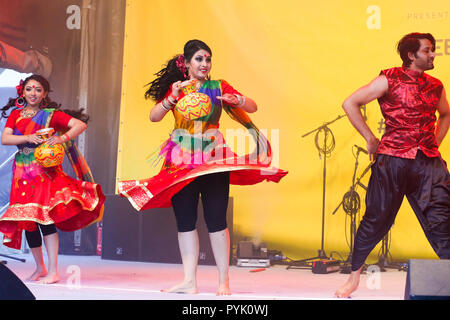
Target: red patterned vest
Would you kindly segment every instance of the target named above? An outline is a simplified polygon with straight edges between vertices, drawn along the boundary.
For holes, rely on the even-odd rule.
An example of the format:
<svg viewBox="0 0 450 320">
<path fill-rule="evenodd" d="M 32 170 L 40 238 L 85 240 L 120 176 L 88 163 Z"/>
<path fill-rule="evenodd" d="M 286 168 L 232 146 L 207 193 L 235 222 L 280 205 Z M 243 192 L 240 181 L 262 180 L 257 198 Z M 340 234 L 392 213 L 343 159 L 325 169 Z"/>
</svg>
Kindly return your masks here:
<svg viewBox="0 0 450 320">
<path fill-rule="evenodd" d="M 386 94 L 378 99 L 382 113 L 385 119 L 386 130 L 381 140 L 377 153 L 389 155 L 404 158 L 415 159 L 419 147 L 428 157 L 436 157 L 440 156 L 435 135 L 435 130 L 437 105 L 441 95 L 443 87 L 441 81 L 424 73 L 422 73 L 402 67 L 391 68 L 383 71 L 379 74 L 385 75 L 388 81 L 388 90 Z"/>
</svg>

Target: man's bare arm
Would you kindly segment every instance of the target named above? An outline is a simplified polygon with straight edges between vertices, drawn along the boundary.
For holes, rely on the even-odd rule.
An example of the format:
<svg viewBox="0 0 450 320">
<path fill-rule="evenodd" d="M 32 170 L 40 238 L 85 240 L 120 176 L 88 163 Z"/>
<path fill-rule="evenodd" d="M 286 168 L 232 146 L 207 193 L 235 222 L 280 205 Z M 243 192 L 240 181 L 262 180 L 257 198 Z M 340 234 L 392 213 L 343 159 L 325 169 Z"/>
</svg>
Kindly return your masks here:
<svg viewBox="0 0 450 320">
<path fill-rule="evenodd" d="M 448 131 L 450 124 L 450 109 L 448 101 L 447 101 L 445 89 L 443 89 L 437 108 L 438 114 L 439 112 L 439 117 L 437 122 L 435 134 L 436 134 L 436 139 L 439 146 L 442 142 Z"/>
<path fill-rule="evenodd" d="M 379 141 L 376 137 L 366 123 L 361 112 L 360 107 L 384 95 L 388 89 L 388 82 L 385 76 L 381 75 L 376 78 L 366 85 L 360 88 L 350 95 L 343 103 L 343 107 L 350 121 L 359 133 L 363 136 L 367 143 L 367 149 L 372 161 L 379 145 Z"/>
</svg>

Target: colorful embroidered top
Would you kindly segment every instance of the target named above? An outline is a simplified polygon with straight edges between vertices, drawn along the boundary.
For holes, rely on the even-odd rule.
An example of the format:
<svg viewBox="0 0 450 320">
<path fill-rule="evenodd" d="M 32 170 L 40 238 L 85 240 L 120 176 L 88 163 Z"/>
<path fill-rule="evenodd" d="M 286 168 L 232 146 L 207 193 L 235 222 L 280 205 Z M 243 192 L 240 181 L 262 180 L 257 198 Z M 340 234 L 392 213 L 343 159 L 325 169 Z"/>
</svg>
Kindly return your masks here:
<svg viewBox="0 0 450 320">
<path fill-rule="evenodd" d="M 378 99 L 382 113 L 385 119 L 386 129 L 385 133 L 382 138 L 377 153 L 389 155 L 404 158 L 415 159 L 419 147 L 428 157 L 437 157 L 440 155 L 435 134 L 435 130 L 437 105 L 440 99 L 443 87 L 441 81 L 424 73 L 422 73 L 402 67 L 391 68 L 383 71 L 379 74 L 385 75 L 388 81 L 389 88 L 387 93 L 382 97 Z"/>
<path fill-rule="evenodd" d="M 37 116 L 49 116 L 50 112 L 53 112 L 53 115 L 48 126 L 53 128 L 56 130 L 66 130 L 68 123 L 72 117 L 65 113 L 61 111 L 54 111 L 54 109 L 43 109 L 45 112 Z M 34 132 L 38 130 L 24 130 L 26 129 L 21 127 L 25 126 L 21 124 L 21 120 L 26 118 L 21 118 L 21 113 L 22 109 L 17 109 L 12 111 L 7 120 L 5 126 L 14 130 L 25 132 L 25 131 Z M 28 121 L 24 122 L 26 126 L 37 126 L 42 127 L 42 125 L 36 123 L 36 121 L 31 122 Z"/>
<path fill-rule="evenodd" d="M 161 148 L 160 155 L 165 155 L 165 167 L 175 166 L 179 169 L 181 161 L 192 168 L 201 163 L 210 161 L 213 157 L 215 161 L 236 161 L 236 155 L 226 146 L 224 138 L 219 130 L 219 120 L 223 109 L 234 119 L 246 127 L 257 143 L 255 154 L 245 156 L 248 161 L 250 156 L 262 163 L 270 163 L 271 152 L 269 143 L 252 122 L 246 113 L 240 108 L 224 104 L 216 97 L 228 94 L 242 95 L 224 80 L 210 80 L 204 82 L 200 89 L 185 90 L 181 93 L 176 107 L 172 110 L 175 121 L 174 129 L 169 140 Z M 171 95 L 171 89 L 165 96 Z M 247 162 L 243 158 L 242 163 Z"/>
<path fill-rule="evenodd" d="M 219 128 L 219 121 L 222 111 L 222 102 L 216 97 L 226 94 L 235 94 L 242 95 L 224 80 L 214 81 L 210 80 L 204 82 L 202 86 L 197 90 L 193 88 L 189 88 L 180 92 L 180 95 L 178 101 L 182 101 L 185 96 L 196 92 L 207 95 L 209 100 L 204 102 L 211 107 L 205 107 L 202 111 L 197 112 L 195 107 L 196 103 L 192 100 L 188 101 L 187 106 L 180 110 L 180 102 L 176 108 L 172 109 L 175 120 L 174 129 L 185 129 L 194 134 L 194 126 L 195 122 L 202 122 L 201 131 L 204 132 L 211 128 Z M 165 98 L 171 94 L 171 89 L 166 93 Z M 196 86 L 194 82 L 193 87 Z"/>
<path fill-rule="evenodd" d="M 21 115 L 21 109 L 17 109 L 12 111 L 4 127 L 13 129 L 13 135 L 25 135 L 34 133 L 38 130 L 44 128 L 47 126 L 54 128 L 56 130 L 65 130 L 69 121 L 72 117 L 61 111 L 53 112 L 53 109 L 48 109 L 40 110 L 32 119 L 28 118 L 23 118 Z M 16 155 L 15 161 L 16 167 L 14 173 L 14 181 L 20 178 L 29 179 L 33 179 L 45 172 L 45 168 L 38 165 L 32 165 L 35 160 L 34 155 L 34 151 L 37 146 L 36 144 L 28 143 L 17 145 L 19 151 Z"/>
<path fill-rule="evenodd" d="M 57 132 L 64 132 L 67 128 L 69 122 L 72 118 L 71 116 L 62 111 L 55 111 L 55 109 L 44 109 L 39 111 L 32 119 L 28 118 L 22 118 L 21 113 L 22 109 L 17 109 L 12 111 L 7 120 L 5 127 L 13 129 L 13 135 L 25 135 L 35 133 L 36 131 L 45 127 L 51 127 Z M 38 145 L 27 143 L 16 146 L 20 149 L 16 157 L 16 170 L 15 175 L 19 177 L 23 175 L 28 175 L 32 178 L 43 173 L 44 168 L 40 166 L 30 166 L 34 160 L 34 150 Z M 76 145 L 70 140 L 63 145 L 67 156 L 77 177 L 84 181 L 94 182 L 90 169 L 85 160 L 81 155 Z"/>
</svg>

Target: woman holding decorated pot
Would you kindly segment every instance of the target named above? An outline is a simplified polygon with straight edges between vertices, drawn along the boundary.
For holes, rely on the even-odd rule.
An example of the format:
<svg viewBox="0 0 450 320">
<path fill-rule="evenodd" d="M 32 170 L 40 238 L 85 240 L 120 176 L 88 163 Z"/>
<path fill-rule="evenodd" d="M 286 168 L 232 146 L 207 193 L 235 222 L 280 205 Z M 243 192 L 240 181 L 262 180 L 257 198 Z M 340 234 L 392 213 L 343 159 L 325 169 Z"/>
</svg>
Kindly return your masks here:
<svg viewBox="0 0 450 320">
<path fill-rule="evenodd" d="M 180 293 L 197 293 L 196 273 L 199 255 L 199 242 L 196 227 L 198 202 L 201 194 L 205 221 L 209 232 L 211 243 L 219 274 L 218 295 L 230 295 L 228 270 L 230 255 L 230 242 L 226 219 L 230 184 L 246 185 L 258 183 L 265 180 L 278 182 L 287 172 L 271 167 L 271 150 L 268 142 L 251 121 L 247 114 L 257 111 L 257 105 L 252 99 L 240 93 L 224 80 L 210 80 L 210 72 L 212 64 L 212 50 L 201 40 L 189 40 L 184 47 L 184 54 L 174 56 L 161 71 L 156 74 L 157 78 L 151 82 L 145 96 L 157 101 L 150 113 L 150 120 L 154 122 L 161 121 L 170 111 L 174 117 L 175 127 L 169 138 L 161 147 L 158 157 L 164 160 L 160 174 L 148 179 L 123 181 L 119 182 L 119 193 L 127 198 L 138 211 L 159 207 L 173 207 L 177 224 L 179 245 L 184 271 L 184 281 L 164 291 Z M 223 137 L 218 128 L 223 109 L 230 117 L 245 126 L 253 137 L 257 146 L 252 154 L 238 156 L 226 145 Z"/>
<path fill-rule="evenodd" d="M 65 231 L 72 231 L 85 227 L 101 218 L 105 199 L 100 185 L 94 183 L 88 166 L 72 141 L 88 127 L 84 122 L 60 110 L 58 105 L 49 98 L 50 85 L 46 79 L 38 75 L 32 75 L 24 80 L 17 88 L 18 97 L 10 100 L 8 104 L 2 108 L 2 116 L 6 117 L 8 110 L 12 109 L 2 134 L 1 143 L 5 145 L 17 145 L 18 151 L 15 157 L 9 207 L 0 219 L 0 230 L 4 235 L 3 244 L 9 247 L 17 249 L 21 247 L 22 230 L 25 230 L 26 238 L 36 263 L 36 270 L 28 279 L 48 284 L 58 282 L 59 278 L 57 268 L 58 246 L 58 234 L 56 228 Z M 70 177 L 63 172 L 61 165 L 65 150 L 79 180 Z M 49 269 L 45 268 L 42 252 L 41 230 L 48 255 Z M 72 111 L 67 111 L 75 116 L 85 116 Z M 59 131 L 59 135 L 53 134 Z"/>
</svg>

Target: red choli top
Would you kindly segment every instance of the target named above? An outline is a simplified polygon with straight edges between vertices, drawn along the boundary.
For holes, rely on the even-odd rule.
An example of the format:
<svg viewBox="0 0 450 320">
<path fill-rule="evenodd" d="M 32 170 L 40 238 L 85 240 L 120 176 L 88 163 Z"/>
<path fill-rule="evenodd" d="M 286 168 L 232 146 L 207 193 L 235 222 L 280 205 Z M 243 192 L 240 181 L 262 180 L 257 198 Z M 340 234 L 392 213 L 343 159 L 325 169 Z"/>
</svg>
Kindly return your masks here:
<svg viewBox="0 0 450 320">
<path fill-rule="evenodd" d="M 72 118 L 71 116 L 62 111 L 55 111 L 50 122 L 49 127 L 55 129 L 55 131 L 63 131 L 68 129 L 68 126 L 67 128 L 69 122 Z M 21 118 L 21 117 L 20 113 L 22 109 L 17 109 L 12 111 L 8 118 L 6 122 L 5 127 L 9 128 L 14 129 L 18 120 L 25 119 L 27 118 Z"/>
<path fill-rule="evenodd" d="M 422 73 L 402 67 L 390 68 L 379 73 L 385 75 L 388 81 L 388 90 L 386 94 L 378 99 L 382 113 L 385 119 L 386 130 L 381 140 L 377 153 L 389 155 L 404 158 L 415 159 L 419 147 L 428 157 L 436 157 L 440 156 L 435 134 L 436 115 L 437 107 L 443 88 L 441 81 L 424 73 Z"/>
</svg>

